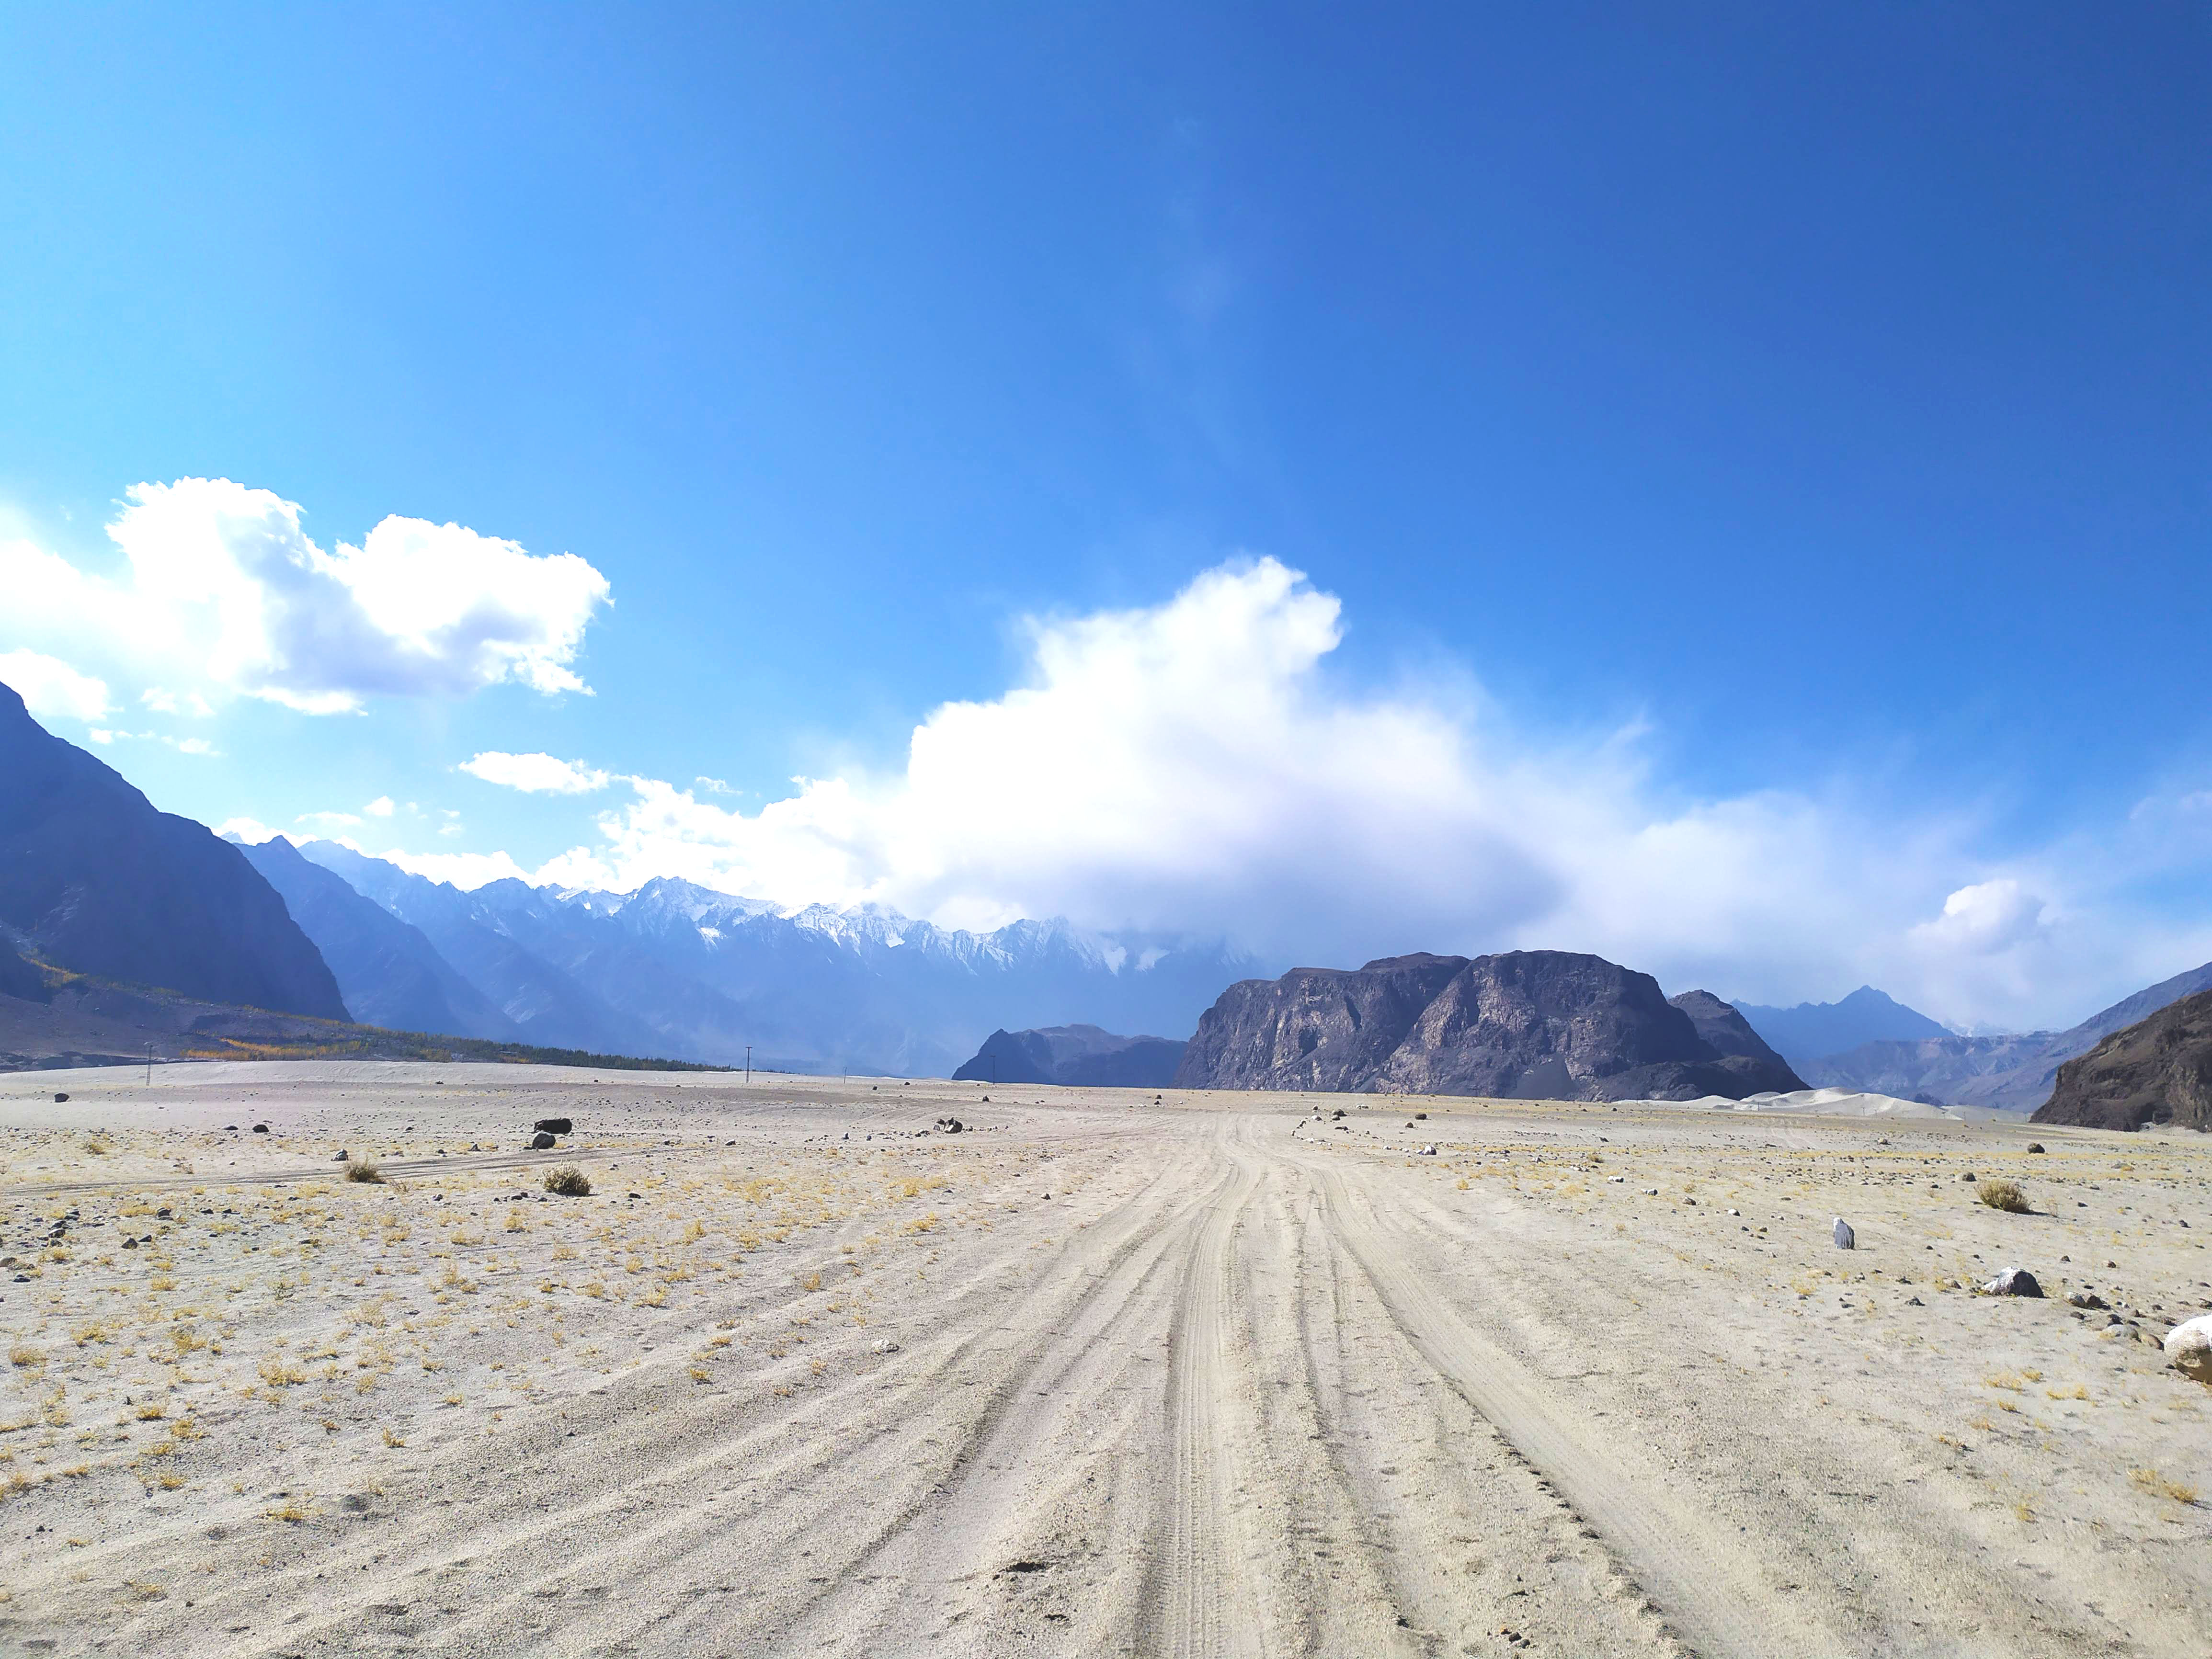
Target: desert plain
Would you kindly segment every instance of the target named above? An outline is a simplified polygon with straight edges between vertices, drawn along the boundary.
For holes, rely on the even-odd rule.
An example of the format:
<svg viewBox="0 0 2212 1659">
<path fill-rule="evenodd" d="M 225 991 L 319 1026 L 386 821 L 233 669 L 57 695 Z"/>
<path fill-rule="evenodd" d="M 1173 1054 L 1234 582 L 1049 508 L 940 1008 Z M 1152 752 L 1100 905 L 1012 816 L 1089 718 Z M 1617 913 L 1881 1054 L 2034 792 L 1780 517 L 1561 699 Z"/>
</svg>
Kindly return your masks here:
<svg viewBox="0 0 2212 1659">
<path fill-rule="evenodd" d="M 1948 1119 L 1328 1095 L 1230 1095 L 457 1065 L 269 1062 L 0 1077 L 0 1652 L 182 1654 L 2203 1654 L 2212 1648 L 2212 1394 L 2166 1366 L 2157 1339 L 2212 1303 L 2212 1142 Z M 1980 1296 L 1973 1287 L 2013 1265 L 2035 1273 L 2044 1300 Z M 568 1116 L 575 1128 L 553 1152 L 523 1151 L 536 1119 Z M 589 1196 L 552 1197 L 544 1177 L 565 1164 L 589 1176 Z M 1988 1178 L 2018 1182 L 2028 1213 L 1980 1203 Z M 342 1152 L 385 1178 L 346 1180 Z"/>
</svg>

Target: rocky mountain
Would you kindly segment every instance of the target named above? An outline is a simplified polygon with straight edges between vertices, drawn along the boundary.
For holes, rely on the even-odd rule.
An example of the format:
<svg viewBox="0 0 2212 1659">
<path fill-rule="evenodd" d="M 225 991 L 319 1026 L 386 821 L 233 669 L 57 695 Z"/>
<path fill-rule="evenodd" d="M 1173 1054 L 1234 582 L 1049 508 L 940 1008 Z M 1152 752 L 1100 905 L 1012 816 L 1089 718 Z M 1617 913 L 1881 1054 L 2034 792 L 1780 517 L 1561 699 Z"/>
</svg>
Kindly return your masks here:
<svg viewBox="0 0 2212 1659">
<path fill-rule="evenodd" d="M 1834 1004 L 1803 1003 L 1787 1008 L 1734 1004 L 1765 1040 L 1802 1072 L 1808 1062 L 1876 1042 L 1938 1039 L 1952 1034 L 1940 1023 L 1899 1003 L 1870 986 L 1863 986 Z"/>
<path fill-rule="evenodd" d="M 2052 1095 L 2034 1114 L 2033 1121 L 2133 1130 L 2157 1122 L 2212 1131 L 2212 988 L 2176 1000 L 2133 1024 L 2105 1036 L 2089 1049 L 2059 1066 Z"/>
<path fill-rule="evenodd" d="M 0 944 L 62 968 L 216 1002 L 338 1019 L 346 1013 L 335 978 L 279 896 L 239 850 L 191 819 L 160 812 L 111 767 L 40 727 L 13 690 L 0 685 Z"/>
<path fill-rule="evenodd" d="M 1176 1087 L 1481 1095 L 1498 1097 L 1589 1099 L 1686 1098 L 1795 1090 L 1803 1085 L 1734 1011 L 1708 993 L 1689 993 L 1670 1003 L 1650 977 L 1592 956 L 1539 950 L 1468 958 L 1425 954 L 1377 960 L 1358 970 L 1297 969 L 1273 981 L 1249 980 L 1230 987 L 1201 1018 L 1175 1079 Z"/>
<path fill-rule="evenodd" d="M 946 1076 L 994 1029 L 1045 1028 L 1085 1018 L 1122 1030 L 1187 1030 L 1223 983 L 1251 965 L 1226 950 L 1141 938 L 1086 934 L 1062 921 L 1020 921 L 987 934 L 939 928 L 877 906 L 809 908 L 787 915 L 774 906 L 664 878 L 629 894 L 538 888 L 511 879 L 465 893 L 329 842 L 308 842 L 300 853 L 423 934 L 438 955 L 532 1041 L 741 1064 L 750 1044 L 754 1065 L 782 1069 Z"/>
<path fill-rule="evenodd" d="M 1814 1086 L 1839 1086 L 1952 1105 L 1977 1105 L 2015 1111 L 2031 1111 L 2050 1099 L 2063 1063 L 2094 1048 L 2100 1040 L 2189 995 L 2212 988 L 2212 964 L 2204 964 L 2140 991 L 2066 1030 L 2010 1036 L 1962 1036 L 1871 1043 L 1800 1066 Z"/>
<path fill-rule="evenodd" d="M 242 849 L 248 860 L 276 891 L 333 973 L 349 1016 L 356 1022 L 397 1030 L 508 1040 L 520 1039 L 521 1029 L 447 962 L 422 932 L 358 892 L 341 876 L 302 857 L 291 842 L 281 836 Z"/>
<path fill-rule="evenodd" d="M 1091 1024 L 1073 1024 L 1011 1032 L 1000 1029 L 985 1041 L 976 1055 L 953 1073 L 955 1080 L 1014 1084 L 1032 1083 L 1080 1086 L 1164 1088 L 1172 1082 L 1186 1047 L 1184 1042 L 1146 1036 L 1121 1036 Z"/>
</svg>

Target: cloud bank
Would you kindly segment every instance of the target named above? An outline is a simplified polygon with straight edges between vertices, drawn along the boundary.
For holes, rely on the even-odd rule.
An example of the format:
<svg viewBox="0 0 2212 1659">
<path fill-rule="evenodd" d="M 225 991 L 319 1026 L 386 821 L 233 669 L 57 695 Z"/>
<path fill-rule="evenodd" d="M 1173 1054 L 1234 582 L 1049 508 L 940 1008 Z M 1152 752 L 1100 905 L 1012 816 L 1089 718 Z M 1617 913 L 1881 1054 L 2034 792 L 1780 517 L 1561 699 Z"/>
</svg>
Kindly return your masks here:
<svg viewBox="0 0 2212 1659">
<path fill-rule="evenodd" d="M 915 728 L 902 771 L 797 780 L 793 795 L 748 813 L 653 778 L 628 779 L 635 799 L 599 817 L 599 843 L 576 847 L 535 872 L 541 882 L 627 889 L 661 874 L 781 902 L 881 901 L 950 925 L 989 927 L 1021 915 L 1066 915 L 1083 925 L 1229 935 L 1275 961 L 1350 964 L 1382 953 L 1542 946 L 1593 951 L 1656 973 L 1671 991 L 1695 985 L 1766 1001 L 1834 997 L 1869 980 L 1959 1021 L 2070 1022 L 2114 995 L 2212 955 L 2212 930 L 2201 921 L 2121 916 L 2087 900 L 2099 876 L 2053 858 L 2001 866 L 1973 851 L 1984 828 L 1966 815 L 1889 811 L 1846 786 L 1683 799 L 1654 777 L 1636 732 L 1528 739 L 1476 699 L 1416 687 L 1378 694 L 1346 691 L 1327 671 L 1345 626 L 1339 601 L 1274 560 L 1212 569 L 1160 606 L 1030 623 L 1024 682 L 994 702 L 946 703 Z"/>
<path fill-rule="evenodd" d="M 317 715 L 357 710 L 373 696 L 463 696 L 510 679 L 543 694 L 590 691 L 573 669 L 588 623 L 611 597 L 607 580 L 577 555 L 533 556 L 517 544 L 456 525 L 387 516 L 355 546 L 342 542 L 328 552 L 304 533 L 298 504 L 222 478 L 135 484 L 107 532 L 127 565 L 114 579 L 90 573 L 24 539 L 0 544 L 0 592 L 9 595 L 0 641 L 52 649 L 73 663 L 113 664 L 110 678 L 136 677 L 150 708 L 206 712 L 227 696 L 261 698 Z"/>
</svg>

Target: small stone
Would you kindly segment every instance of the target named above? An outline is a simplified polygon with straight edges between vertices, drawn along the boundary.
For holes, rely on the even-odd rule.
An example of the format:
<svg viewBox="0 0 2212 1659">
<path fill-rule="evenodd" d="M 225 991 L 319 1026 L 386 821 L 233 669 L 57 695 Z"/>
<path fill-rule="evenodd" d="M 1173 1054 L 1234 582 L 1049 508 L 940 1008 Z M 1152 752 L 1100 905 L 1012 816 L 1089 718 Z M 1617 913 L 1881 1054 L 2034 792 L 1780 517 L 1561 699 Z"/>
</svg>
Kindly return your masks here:
<svg viewBox="0 0 2212 1659">
<path fill-rule="evenodd" d="M 1427 1144 L 1419 1149 L 1419 1155 L 1433 1157 L 1437 1155 L 1437 1147 L 1433 1144 Z"/>
<path fill-rule="evenodd" d="M 871 1352 L 878 1355 L 887 1355 L 896 1353 L 901 1351 L 901 1345 L 894 1340 L 888 1338 L 880 1338 L 872 1344 Z"/>
<path fill-rule="evenodd" d="M 126 1237 L 123 1243 L 122 1249 L 135 1250 L 137 1247 L 137 1241 L 132 1237 Z"/>
<path fill-rule="evenodd" d="M 2069 1292 L 2066 1298 L 2069 1304 L 2075 1309 L 2094 1310 L 2106 1310 L 2109 1305 L 2105 1300 L 2093 1291 L 2084 1289 Z"/>
<path fill-rule="evenodd" d="M 65 1103 L 70 1098 L 69 1093 L 62 1091 L 57 1091 L 53 1097 L 55 1103 Z"/>
<path fill-rule="evenodd" d="M 1915 1296 L 1907 1299 L 1907 1305 L 1915 1306 L 1924 1306 L 1922 1299 Z"/>
<path fill-rule="evenodd" d="M 334 1155 L 333 1161 L 343 1163 L 349 1161 L 349 1150 L 341 1150 Z"/>
<path fill-rule="evenodd" d="M 270 1126 L 264 1122 L 252 1125 L 252 1133 L 258 1134 L 265 1134 L 270 1133 Z"/>
<path fill-rule="evenodd" d="M 2045 1294 L 2033 1273 L 2024 1268 L 2013 1267 L 2006 1269 L 1980 1287 L 1982 1294 L 2033 1298 L 2041 1298 Z"/>
<path fill-rule="evenodd" d="M 2039 1142 L 2033 1142 L 2028 1145 L 2027 1151 L 2028 1154 L 2045 1154 L 2046 1148 Z"/>
<path fill-rule="evenodd" d="M 1833 1220 L 1832 1235 L 1835 1248 L 1849 1250 L 1856 1249 L 1855 1230 L 1845 1221 L 1838 1217 Z"/>
</svg>

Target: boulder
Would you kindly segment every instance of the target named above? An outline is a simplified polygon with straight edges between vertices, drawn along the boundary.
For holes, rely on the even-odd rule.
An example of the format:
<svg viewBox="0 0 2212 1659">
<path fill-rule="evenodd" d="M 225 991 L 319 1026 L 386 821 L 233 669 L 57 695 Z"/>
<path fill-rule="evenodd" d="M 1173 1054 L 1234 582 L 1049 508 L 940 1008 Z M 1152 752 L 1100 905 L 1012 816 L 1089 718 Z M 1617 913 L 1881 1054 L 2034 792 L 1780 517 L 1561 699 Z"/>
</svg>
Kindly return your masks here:
<svg viewBox="0 0 2212 1659">
<path fill-rule="evenodd" d="M 533 1134 L 529 1144 L 530 1150 L 544 1150 L 552 1149 L 556 1145 L 556 1138 L 551 1133 L 541 1130 Z"/>
<path fill-rule="evenodd" d="M 957 1117 L 945 1116 L 936 1121 L 934 1127 L 941 1132 L 952 1134 L 957 1134 L 963 1132 L 964 1125 Z"/>
<path fill-rule="evenodd" d="M 1979 1287 L 1984 1295 L 2040 1298 L 2045 1294 L 2033 1273 L 2023 1268 L 2011 1267 Z"/>
<path fill-rule="evenodd" d="M 63 1091 L 57 1091 L 53 1097 L 55 1103 L 65 1103 L 70 1098 L 69 1093 Z"/>
<path fill-rule="evenodd" d="M 2212 1315 L 2196 1316 L 2171 1330 L 2164 1340 L 2163 1350 L 2169 1362 L 2189 1377 L 2212 1385 Z"/>
<path fill-rule="evenodd" d="M 573 1121 L 566 1117 L 538 1119 L 533 1125 L 534 1131 L 558 1135 L 567 1135 L 573 1133 Z"/>
<path fill-rule="evenodd" d="M 1856 1248 L 1855 1231 L 1850 1224 L 1838 1217 L 1833 1220 L 1832 1236 L 1835 1247 L 1841 1249 L 1850 1250 Z"/>
</svg>

